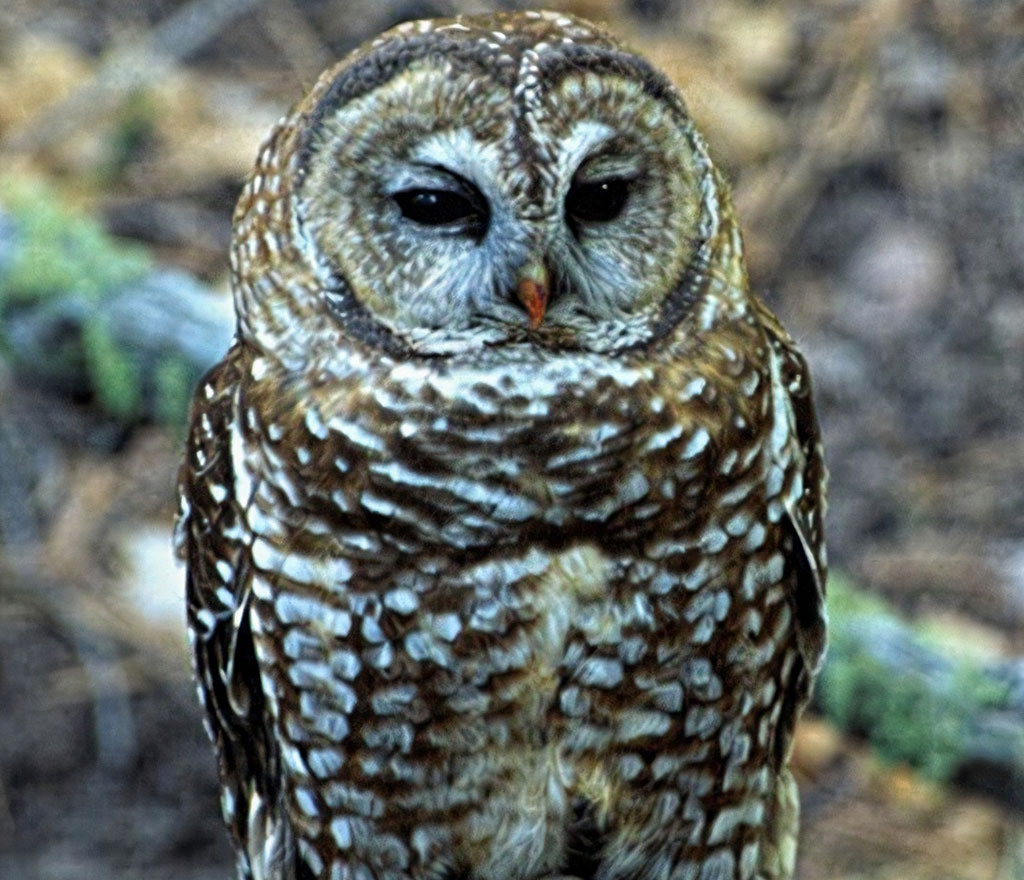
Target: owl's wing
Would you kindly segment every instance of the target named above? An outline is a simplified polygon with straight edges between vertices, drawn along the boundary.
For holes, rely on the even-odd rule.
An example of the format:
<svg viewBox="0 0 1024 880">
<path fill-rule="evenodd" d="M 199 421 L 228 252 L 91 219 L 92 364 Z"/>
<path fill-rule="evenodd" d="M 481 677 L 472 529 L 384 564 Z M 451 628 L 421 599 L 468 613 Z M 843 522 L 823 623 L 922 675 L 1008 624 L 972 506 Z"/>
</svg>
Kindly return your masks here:
<svg viewBox="0 0 1024 880">
<path fill-rule="evenodd" d="M 815 675 L 821 670 L 826 644 L 825 580 L 827 575 L 823 525 L 826 505 L 827 472 L 806 362 L 795 347 L 795 343 L 768 308 L 758 301 L 757 307 L 772 359 L 773 415 L 777 426 L 786 428 L 773 433 L 772 444 L 777 436 L 795 460 L 800 479 L 786 498 L 783 525 L 789 532 L 790 604 L 799 659 L 790 672 L 789 680 L 782 683 L 780 722 L 771 748 L 778 774 L 774 801 L 760 855 L 759 875 L 769 879 L 793 877 L 799 826 L 799 795 L 788 762 L 797 717 L 809 698 Z"/>
<path fill-rule="evenodd" d="M 774 360 L 774 417 L 789 421 L 787 434 L 791 437 L 791 447 L 801 471 L 800 491 L 792 494 L 786 503 L 786 524 L 791 532 L 791 562 L 796 574 L 790 602 L 795 621 L 797 642 L 806 675 L 800 687 L 799 701 L 805 702 L 812 681 L 822 665 L 826 643 L 825 585 L 827 573 L 827 563 L 824 538 L 824 520 L 826 505 L 827 472 L 817 417 L 812 397 L 810 377 L 806 362 L 797 350 L 793 340 L 766 306 L 759 303 L 760 316 Z"/>
<path fill-rule="evenodd" d="M 176 550 L 186 564 L 186 594 L 188 625 L 194 669 L 210 735 L 218 752 L 222 809 L 239 857 L 239 876 L 248 880 L 294 877 L 294 846 L 290 827 L 278 807 L 281 791 L 278 753 L 267 712 L 250 626 L 251 577 L 244 510 L 251 499 L 238 497 L 231 438 L 238 436 L 237 405 L 240 352 L 235 349 L 201 380 L 193 406 L 185 460 L 179 474 L 179 513 L 175 529 Z"/>
</svg>

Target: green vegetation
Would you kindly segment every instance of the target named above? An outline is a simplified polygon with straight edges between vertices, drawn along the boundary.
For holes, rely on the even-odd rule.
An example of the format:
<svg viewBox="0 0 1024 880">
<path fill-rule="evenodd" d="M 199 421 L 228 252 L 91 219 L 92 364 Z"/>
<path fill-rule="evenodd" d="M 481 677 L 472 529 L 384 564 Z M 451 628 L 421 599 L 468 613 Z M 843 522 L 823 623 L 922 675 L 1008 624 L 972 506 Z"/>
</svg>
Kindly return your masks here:
<svg viewBox="0 0 1024 880">
<path fill-rule="evenodd" d="M 174 355 L 169 355 L 158 363 L 154 374 L 155 388 L 155 416 L 158 421 L 167 424 L 183 424 L 189 407 L 192 393 L 197 378 L 194 366 L 182 358 Z"/>
<path fill-rule="evenodd" d="M 13 220 L 15 233 L 9 256 L 0 262 L 0 354 L 28 372 L 71 386 L 87 388 L 104 411 L 120 421 L 131 422 L 145 415 L 171 423 L 182 422 L 196 370 L 172 352 L 145 366 L 137 353 L 117 340 L 103 302 L 125 285 L 143 279 L 152 266 L 145 249 L 113 238 L 93 219 L 66 208 L 49 188 L 37 182 L 3 179 L 0 183 L 0 207 Z M 9 332 L 14 315 L 27 316 L 40 330 L 16 347 Z"/>
<path fill-rule="evenodd" d="M 93 316 L 82 326 L 82 343 L 86 367 L 99 403 L 108 413 L 124 421 L 130 421 L 139 414 L 141 399 L 141 372 L 130 353 L 118 346 L 103 320 Z"/>
<path fill-rule="evenodd" d="M 76 213 L 61 205 L 53 192 L 39 182 L 5 179 L 0 181 L 0 204 L 16 223 L 18 240 L 11 263 L 0 275 L 0 311 L 10 304 L 35 301 L 72 292 L 96 303 L 114 287 L 143 277 L 151 265 L 143 248 L 118 241 L 109 236 L 95 220 Z"/>
<path fill-rule="evenodd" d="M 117 116 L 116 124 L 107 139 L 108 157 L 101 170 L 106 179 L 115 179 L 125 171 L 146 149 L 154 140 L 158 110 L 149 91 L 137 89 L 126 96 Z"/>
<path fill-rule="evenodd" d="M 830 645 L 826 665 L 817 689 L 817 700 L 825 715 L 842 729 L 864 734 L 887 762 L 907 762 L 932 779 L 948 780 L 967 755 L 974 722 L 987 710 L 1001 706 L 1007 697 L 1005 688 L 987 676 L 984 670 L 969 659 L 954 657 L 933 639 L 905 624 L 884 601 L 857 588 L 839 574 L 829 580 Z"/>
</svg>

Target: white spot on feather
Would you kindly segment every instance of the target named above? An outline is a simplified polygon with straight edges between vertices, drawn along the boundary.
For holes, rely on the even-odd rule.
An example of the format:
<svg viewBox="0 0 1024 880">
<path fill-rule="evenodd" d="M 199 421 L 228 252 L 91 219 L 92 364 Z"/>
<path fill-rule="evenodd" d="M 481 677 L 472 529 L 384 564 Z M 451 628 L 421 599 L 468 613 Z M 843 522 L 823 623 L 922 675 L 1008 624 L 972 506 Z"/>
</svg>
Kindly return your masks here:
<svg viewBox="0 0 1024 880">
<path fill-rule="evenodd" d="M 703 451 L 708 445 L 710 441 L 710 436 L 707 430 L 703 427 L 699 427 L 691 436 L 682 450 L 680 457 L 685 460 L 695 457 Z"/>
</svg>

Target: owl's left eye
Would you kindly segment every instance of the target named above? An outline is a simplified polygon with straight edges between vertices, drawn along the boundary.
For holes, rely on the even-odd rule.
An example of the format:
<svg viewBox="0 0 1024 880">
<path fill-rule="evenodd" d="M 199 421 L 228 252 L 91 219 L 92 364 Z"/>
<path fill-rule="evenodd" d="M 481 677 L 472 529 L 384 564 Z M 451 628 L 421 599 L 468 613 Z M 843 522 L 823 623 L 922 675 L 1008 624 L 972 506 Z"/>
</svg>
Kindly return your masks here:
<svg viewBox="0 0 1024 880">
<path fill-rule="evenodd" d="M 568 217 L 575 221 L 592 222 L 607 222 L 613 220 L 622 213 L 629 195 L 630 181 L 624 178 L 610 178 L 593 182 L 573 181 L 565 200 L 565 210 Z"/>
<path fill-rule="evenodd" d="M 476 201 L 461 193 L 444 189 L 415 188 L 397 192 L 393 197 L 399 209 L 404 217 L 422 226 L 451 226 L 457 224 L 464 227 L 468 226 L 475 230 L 486 226 L 486 215 Z"/>
</svg>

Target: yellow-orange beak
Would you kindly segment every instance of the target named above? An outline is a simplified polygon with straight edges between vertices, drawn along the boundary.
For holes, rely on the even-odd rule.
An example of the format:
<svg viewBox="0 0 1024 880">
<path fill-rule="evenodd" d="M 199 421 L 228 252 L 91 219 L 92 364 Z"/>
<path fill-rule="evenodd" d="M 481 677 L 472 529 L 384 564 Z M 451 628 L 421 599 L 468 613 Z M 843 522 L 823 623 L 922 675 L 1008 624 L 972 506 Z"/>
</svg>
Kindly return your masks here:
<svg viewBox="0 0 1024 880">
<path fill-rule="evenodd" d="M 546 311 L 549 297 L 549 282 L 547 268 L 540 262 L 530 262 L 520 270 L 517 281 L 516 294 L 519 301 L 524 307 L 529 317 L 531 329 L 536 329 L 540 327 Z"/>
</svg>

